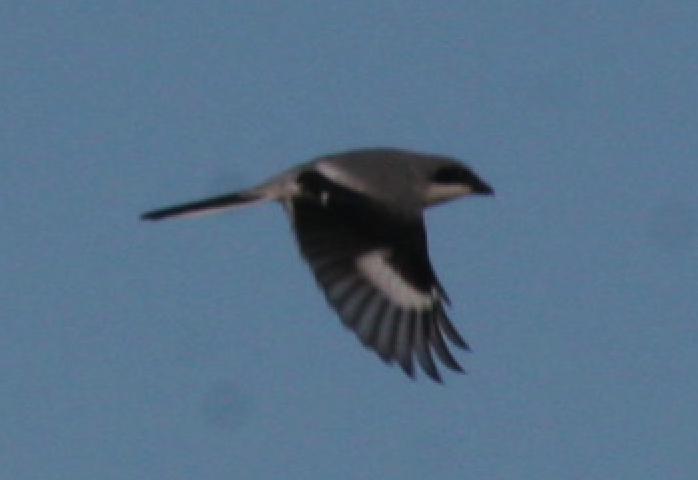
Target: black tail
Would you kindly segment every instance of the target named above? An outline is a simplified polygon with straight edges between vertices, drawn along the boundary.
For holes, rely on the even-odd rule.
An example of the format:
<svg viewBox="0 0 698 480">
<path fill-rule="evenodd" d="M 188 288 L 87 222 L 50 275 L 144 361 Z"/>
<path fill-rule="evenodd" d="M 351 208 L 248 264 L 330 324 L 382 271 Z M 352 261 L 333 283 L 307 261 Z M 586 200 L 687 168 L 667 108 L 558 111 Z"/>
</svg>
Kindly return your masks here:
<svg viewBox="0 0 698 480">
<path fill-rule="evenodd" d="M 211 213 L 215 211 L 236 205 L 261 200 L 261 197 L 247 194 L 236 193 L 232 193 L 211 198 L 187 203 L 159 209 L 147 212 L 139 216 L 143 220 L 159 220 L 174 217 L 187 215 Z"/>
</svg>

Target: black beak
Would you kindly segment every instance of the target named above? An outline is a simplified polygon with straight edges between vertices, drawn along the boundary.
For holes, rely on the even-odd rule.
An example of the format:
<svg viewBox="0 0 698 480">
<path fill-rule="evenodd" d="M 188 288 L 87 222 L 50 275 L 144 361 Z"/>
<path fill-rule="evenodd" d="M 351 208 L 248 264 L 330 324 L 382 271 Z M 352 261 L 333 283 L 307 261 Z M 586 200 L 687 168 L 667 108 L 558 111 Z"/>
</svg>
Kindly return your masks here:
<svg viewBox="0 0 698 480">
<path fill-rule="evenodd" d="M 484 182 L 479 181 L 472 185 L 473 193 L 481 195 L 494 195 L 494 190 L 491 186 Z"/>
</svg>

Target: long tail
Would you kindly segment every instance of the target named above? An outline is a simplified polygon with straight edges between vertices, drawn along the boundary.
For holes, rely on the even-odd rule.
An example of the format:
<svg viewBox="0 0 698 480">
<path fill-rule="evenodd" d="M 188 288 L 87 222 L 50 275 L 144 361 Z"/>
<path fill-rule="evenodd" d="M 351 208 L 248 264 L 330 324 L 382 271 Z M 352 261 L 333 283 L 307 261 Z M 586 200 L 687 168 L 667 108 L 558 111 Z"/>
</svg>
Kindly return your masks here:
<svg viewBox="0 0 698 480">
<path fill-rule="evenodd" d="M 264 199 L 264 196 L 245 193 L 232 193 L 197 201 L 177 205 L 146 212 L 139 217 L 143 220 L 159 220 L 174 217 L 192 215 L 206 214 L 237 205 L 249 203 Z"/>
</svg>

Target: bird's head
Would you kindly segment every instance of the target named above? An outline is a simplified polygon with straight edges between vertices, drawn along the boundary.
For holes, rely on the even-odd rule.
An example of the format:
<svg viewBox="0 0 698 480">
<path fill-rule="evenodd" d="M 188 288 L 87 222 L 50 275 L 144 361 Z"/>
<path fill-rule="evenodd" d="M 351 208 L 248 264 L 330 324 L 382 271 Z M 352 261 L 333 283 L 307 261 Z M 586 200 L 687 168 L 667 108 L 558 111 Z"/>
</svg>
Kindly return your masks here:
<svg viewBox="0 0 698 480">
<path fill-rule="evenodd" d="M 426 193 L 426 204 L 431 205 L 439 203 L 462 196 L 474 194 L 481 195 L 494 195 L 494 189 L 480 178 L 468 167 L 458 162 L 448 162 L 437 167 L 431 174 L 429 178 Z"/>
</svg>

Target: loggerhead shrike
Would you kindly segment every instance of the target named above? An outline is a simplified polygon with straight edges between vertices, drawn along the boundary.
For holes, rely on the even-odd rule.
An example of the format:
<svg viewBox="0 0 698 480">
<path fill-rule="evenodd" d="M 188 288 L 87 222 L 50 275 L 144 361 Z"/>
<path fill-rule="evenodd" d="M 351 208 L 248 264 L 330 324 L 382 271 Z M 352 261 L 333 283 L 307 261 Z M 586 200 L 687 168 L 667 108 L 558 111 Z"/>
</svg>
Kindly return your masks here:
<svg viewBox="0 0 698 480">
<path fill-rule="evenodd" d="M 268 200 L 276 200 L 282 203 L 291 221 L 302 254 L 329 302 L 346 326 L 354 331 L 361 342 L 388 364 L 396 360 L 406 374 L 414 377 L 413 356 L 417 358 L 424 372 L 438 383 L 441 378 L 432 357 L 432 351 L 450 370 L 463 371 L 449 351 L 444 338 L 467 351 L 468 346 L 446 315 L 444 305 L 450 302 L 429 261 L 423 214 L 424 208 L 469 194 L 492 195 L 494 190 L 469 168 L 453 158 L 394 149 L 363 149 L 320 157 L 287 170 L 256 187 L 212 198 L 151 211 L 142 215 L 141 219 L 156 220 L 185 215 L 206 213 L 239 205 Z"/>
</svg>

